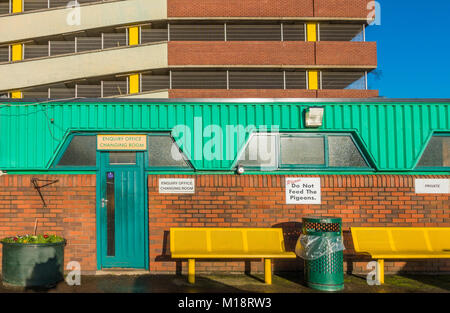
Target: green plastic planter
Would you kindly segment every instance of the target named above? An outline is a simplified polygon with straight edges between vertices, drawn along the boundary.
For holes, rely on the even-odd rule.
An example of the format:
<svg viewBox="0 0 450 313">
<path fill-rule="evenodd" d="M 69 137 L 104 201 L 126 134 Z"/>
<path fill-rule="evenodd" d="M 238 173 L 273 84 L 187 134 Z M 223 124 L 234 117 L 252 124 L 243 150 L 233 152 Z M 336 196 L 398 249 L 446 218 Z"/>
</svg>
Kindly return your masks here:
<svg viewBox="0 0 450 313">
<path fill-rule="evenodd" d="M 4 285 L 31 287 L 50 287 L 56 285 L 59 281 L 63 280 L 64 262 L 64 247 L 67 241 L 61 241 L 63 242 L 36 244 L 10 243 L 2 243 L 2 279 Z"/>
<path fill-rule="evenodd" d="M 306 283 L 310 288 L 323 291 L 339 291 L 344 289 L 343 253 L 343 251 L 338 251 L 336 252 L 326 254 L 314 260 L 305 260 L 305 267 L 304 267 Z M 320 236 L 335 237 L 342 236 L 342 222 L 341 218 L 329 217 L 305 217 L 302 221 L 302 232 L 304 235 L 315 236 Z"/>
</svg>

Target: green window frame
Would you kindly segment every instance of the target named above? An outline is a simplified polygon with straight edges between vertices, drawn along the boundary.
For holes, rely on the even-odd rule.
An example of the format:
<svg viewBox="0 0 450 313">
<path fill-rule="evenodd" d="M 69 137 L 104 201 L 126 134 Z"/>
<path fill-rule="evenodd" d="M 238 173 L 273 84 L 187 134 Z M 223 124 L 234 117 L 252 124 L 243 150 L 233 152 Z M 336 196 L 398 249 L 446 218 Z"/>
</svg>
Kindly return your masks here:
<svg viewBox="0 0 450 313">
<path fill-rule="evenodd" d="M 96 152 L 96 166 L 78 165 L 59 165 L 59 163 L 64 156 L 66 152 L 73 140 L 77 136 L 89 136 L 96 137 L 97 133 L 87 133 L 71 132 L 67 137 L 58 152 L 52 163 L 51 162 L 50 170 L 61 171 L 96 171 L 99 163 L 98 156 Z"/>
<path fill-rule="evenodd" d="M 234 163 L 237 163 L 237 166 L 240 165 L 241 157 L 245 154 L 246 150 L 249 145 L 251 141 L 255 136 L 266 135 L 270 136 L 274 136 L 275 140 L 276 157 L 275 162 L 275 166 L 252 166 L 254 165 L 246 166 L 244 164 L 244 168 L 252 170 L 269 171 L 276 171 L 278 168 L 278 159 L 277 155 L 279 154 L 279 137 L 272 133 L 268 132 L 253 132 L 248 138 L 243 148 L 239 153 L 237 157 L 237 161 Z"/>
<path fill-rule="evenodd" d="M 96 166 L 80 165 L 59 165 L 60 162 L 73 140 L 77 136 L 88 136 L 97 137 L 98 134 L 106 133 L 106 132 L 79 132 L 74 131 L 74 132 L 69 133 L 56 154 L 56 157 L 51 161 L 49 169 L 53 171 L 97 171 L 100 163 L 100 154 L 98 149 L 97 151 L 97 145 L 95 145 L 96 162 Z M 185 172 L 194 171 L 192 164 L 185 155 L 169 132 L 158 132 L 144 133 L 140 132 L 134 134 L 143 134 L 147 135 L 147 141 L 152 136 L 168 136 L 177 147 L 187 167 L 174 166 L 160 167 L 154 167 L 149 165 L 149 155 L 148 146 L 146 151 L 144 151 L 144 159 L 145 165 L 144 169 L 146 172 L 151 171 L 181 171 Z M 129 134 L 133 132 L 117 132 L 117 134 Z"/>
<path fill-rule="evenodd" d="M 446 137 L 450 138 L 450 133 L 446 133 L 434 132 L 430 137 L 426 144 L 422 150 L 416 164 L 416 167 L 413 169 L 416 171 L 450 171 L 450 165 L 448 166 L 421 166 L 420 164 L 423 158 L 433 139 L 433 138 L 440 137 Z M 450 152 L 448 152 L 449 154 L 448 155 L 450 156 Z"/>
<path fill-rule="evenodd" d="M 192 164 L 185 154 L 176 142 L 176 141 L 169 132 L 153 132 L 147 134 L 148 146 L 148 148 L 151 147 L 150 146 L 149 141 L 150 141 L 152 136 L 160 136 L 169 137 L 172 141 L 173 144 L 175 144 L 179 151 L 186 165 L 185 167 L 175 166 L 150 166 L 149 161 L 149 149 L 147 150 L 145 154 L 145 163 L 146 171 L 150 170 L 153 171 L 178 171 L 189 172 L 194 171 L 194 168 Z"/>
<path fill-rule="evenodd" d="M 249 166 L 241 165 L 240 161 L 255 133 L 261 135 L 268 134 L 275 134 L 268 132 L 256 132 L 250 136 L 237 158 L 237 160 L 234 167 L 242 166 L 246 169 L 250 170 L 271 171 L 292 171 L 297 170 L 320 171 L 352 171 L 371 172 L 375 171 L 373 164 L 362 149 L 359 142 L 355 138 L 353 134 L 348 132 L 284 132 L 276 133 L 276 167 Z M 282 156 L 283 150 L 281 146 L 282 138 L 323 138 L 323 157 L 324 161 L 323 164 L 282 164 Z M 330 166 L 329 136 L 344 137 L 349 137 L 366 166 L 357 167 L 355 166 L 349 166 L 345 167 L 341 166 Z"/>
</svg>

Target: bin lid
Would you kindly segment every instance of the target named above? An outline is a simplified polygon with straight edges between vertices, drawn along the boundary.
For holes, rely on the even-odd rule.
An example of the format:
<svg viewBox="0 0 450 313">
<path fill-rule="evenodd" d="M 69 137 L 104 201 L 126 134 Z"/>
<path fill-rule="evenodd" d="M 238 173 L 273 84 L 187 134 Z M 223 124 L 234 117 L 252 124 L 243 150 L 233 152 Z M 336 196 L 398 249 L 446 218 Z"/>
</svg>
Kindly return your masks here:
<svg viewBox="0 0 450 313">
<path fill-rule="evenodd" d="M 307 222 L 312 223 L 342 223 L 342 219 L 338 217 L 324 216 L 308 216 L 302 218 L 303 223 Z"/>
</svg>

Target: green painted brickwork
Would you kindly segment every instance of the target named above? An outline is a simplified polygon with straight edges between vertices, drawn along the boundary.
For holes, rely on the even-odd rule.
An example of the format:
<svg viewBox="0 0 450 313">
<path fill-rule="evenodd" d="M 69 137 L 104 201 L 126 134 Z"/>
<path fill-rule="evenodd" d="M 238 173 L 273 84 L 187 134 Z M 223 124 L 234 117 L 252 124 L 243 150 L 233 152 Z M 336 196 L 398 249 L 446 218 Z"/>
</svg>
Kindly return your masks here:
<svg viewBox="0 0 450 313">
<path fill-rule="evenodd" d="M 304 110 L 309 106 L 325 106 L 324 125 L 318 131 L 340 131 L 352 132 L 378 171 L 399 171 L 410 170 L 414 168 L 433 132 L 450 132 L 450 102 L 378 102 L 333 102 L 325 103 L 303 102 L 225 103 L 215 102 L 129 102 L 109 102 L 84 102 L 71 103 L 57 102 L 35 105 L 26 105 L 22 102 L 0 104 L 0 170 L 47 170 L 63 143 L 72 131 L 91 132 L 110 132 L 115 131 L 134 132 L 171 131 L 175 125 L 187 125 L 197 139 L 192 139 L 190 145 L 185 141 L 182 146 L 183 151 L 189 156 L 196 170 L 230 170 L 234 160 L 248 137 L 248 131 L 243 137 L 232 144 L 234 152 L 224 160 L 206 160 L 201 153 L 204 146 L 210 139 L 210 134 L 203 131 L 211 124 L 220 126 L 224 131 L 227 125 L 253 125 L 263 129 L 272 125 L 278 125 L 280 131 L 317 131 L 304 128 L 303 121 Z M 223 142 L 231 142 L 225 132 Z"/>
</svg>

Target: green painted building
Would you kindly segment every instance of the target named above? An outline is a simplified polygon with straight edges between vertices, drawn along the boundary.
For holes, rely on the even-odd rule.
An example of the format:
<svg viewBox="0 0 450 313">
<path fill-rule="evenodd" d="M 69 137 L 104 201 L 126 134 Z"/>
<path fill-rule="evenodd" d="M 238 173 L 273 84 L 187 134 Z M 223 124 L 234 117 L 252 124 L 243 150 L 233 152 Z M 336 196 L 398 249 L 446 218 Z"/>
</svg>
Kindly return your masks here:
<svg viewBox="0 0 450 313">
<path fill-rule="evenodd" d="M 179 147 L 192 171 L 230 172 L 235 170 L 252 134 L 279 133 L 279 137 L 292 136 L 320 136 L 323 140 L 315 140 L 316 144 L 325 146 L 316 151 L 336 150 L 329 139 L 339 134 L 349 135 L 368 166 L 354 166 L 330 162 L 328 155 L 319 160 L 299 160 L 300 165 L 290 162 L 284 167 L 281 155 L 268 166 L 249 166 L 249 170 L 262 170 L 266 172 L 285 170 L 350 172 L 354 171 L 393 172 L 409 172 L 448 171 L 450 167 L 448 160 L 450 121 L 450 101 L 389 100 L 337 101 L 256 100 L 176 101 L 79 101 L 33 103 L 25 102 L 4 102 L 0 108 L 0 170 L 11 172 L 22 171 L 71 170 L 94 170 L 95 165 L 77 163 L 73 167 L 68 163 L 61 164 L 57 162 L 75 136 L 115 133 L 146 133 L 150 135 L 165 134 L 170 135 Z M 312 107 L 323 107 L 323 121 L 321 127 L 305 128 L 305 113 Z M 149 165 L 148 170 L 186 170 L 186 166 Z M 310 147 L 306 139 L 291 142 L 299 146 Z M 278 147 L 286 140 L 275 139 Z M 426 159 L 433 156 L 439 159 L 432 161 Z M 437 149 L 443 152 L 438 155 L 433 153 Z M 284 149 L 277 153 L 282 154 Z"/>
</svg>

